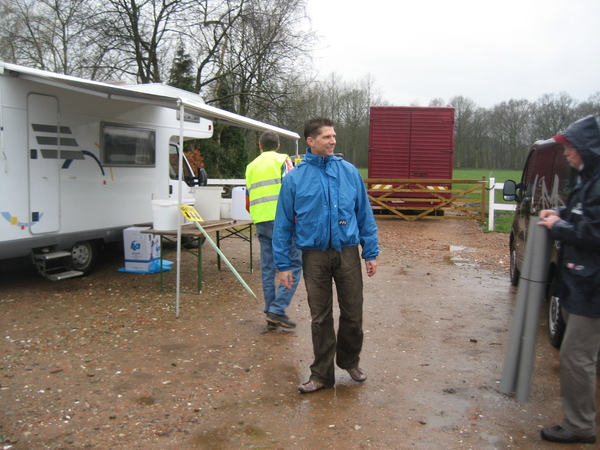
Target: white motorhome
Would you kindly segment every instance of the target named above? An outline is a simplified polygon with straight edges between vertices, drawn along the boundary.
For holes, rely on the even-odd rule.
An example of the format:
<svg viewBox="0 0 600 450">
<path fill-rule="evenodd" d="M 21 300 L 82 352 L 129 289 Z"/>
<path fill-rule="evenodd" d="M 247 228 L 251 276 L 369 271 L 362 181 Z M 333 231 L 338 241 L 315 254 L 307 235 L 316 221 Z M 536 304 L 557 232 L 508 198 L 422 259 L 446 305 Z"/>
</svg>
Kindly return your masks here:
<svg viewBox="0 0 600 450">
<path fill-rule="evenodd" d="M 171 164 L 183 140 L 211 138 L 214 120 L 258 130 L 272 130 L 283 136 L 298 140 L 298 134 L 205 105 L 198 95 L 160 84 L 125 86 L 91 81 L 0 62 L 0 262 L 26 258 L 34 261 L 42 274 L 54 280 L 87 274 L 91 271 L 101 244 L 121 240 L 124 228 L 152 222 L 151 199 L 167 199 L 172 193 L 172 177 L 178 166 Z M 184 172 L 188 172 L 187 183 L 196 182 L 183 158 Z"/>
</svg>

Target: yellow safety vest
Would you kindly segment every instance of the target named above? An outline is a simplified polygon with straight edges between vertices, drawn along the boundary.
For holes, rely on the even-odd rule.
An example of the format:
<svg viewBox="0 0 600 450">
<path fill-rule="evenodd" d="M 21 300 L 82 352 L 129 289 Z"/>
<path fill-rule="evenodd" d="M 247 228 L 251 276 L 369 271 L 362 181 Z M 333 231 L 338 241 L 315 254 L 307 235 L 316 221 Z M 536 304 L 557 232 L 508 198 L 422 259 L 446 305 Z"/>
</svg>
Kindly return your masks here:
<svg viewBox="0 0 600 450">
<path fill-rule="evenodd" d="M 246 180 L 249 196 L 250 212 L 253 222 L 257 223 L 274 220 L 276 212 L 278 198 L 281 187 L 282 178 L 284 174 L 286 160 L 290 158 L 287 155 L 278 153 L 275 151 L 267 151 L 262 153 L 246 167 Z"/>
</svg>

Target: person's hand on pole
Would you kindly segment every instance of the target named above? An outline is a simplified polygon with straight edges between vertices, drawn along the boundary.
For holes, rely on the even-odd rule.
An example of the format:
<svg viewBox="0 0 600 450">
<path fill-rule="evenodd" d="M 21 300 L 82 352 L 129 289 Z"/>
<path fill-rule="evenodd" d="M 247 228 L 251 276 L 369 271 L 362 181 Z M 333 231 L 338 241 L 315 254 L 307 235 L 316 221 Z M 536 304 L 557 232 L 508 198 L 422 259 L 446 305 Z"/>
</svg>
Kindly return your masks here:
<svg viewBox="0 0 600 450">
<path fill-rule="evenodd" d="M 541 220 L 537 224 L 541 226 L 545 226 L 549 229 L 553 229 L 552 228 L 557 221 L 561 220 L 559 215 L 557 211 L 551 209 L 541 210 L 539 216 Z"/>
</svg>

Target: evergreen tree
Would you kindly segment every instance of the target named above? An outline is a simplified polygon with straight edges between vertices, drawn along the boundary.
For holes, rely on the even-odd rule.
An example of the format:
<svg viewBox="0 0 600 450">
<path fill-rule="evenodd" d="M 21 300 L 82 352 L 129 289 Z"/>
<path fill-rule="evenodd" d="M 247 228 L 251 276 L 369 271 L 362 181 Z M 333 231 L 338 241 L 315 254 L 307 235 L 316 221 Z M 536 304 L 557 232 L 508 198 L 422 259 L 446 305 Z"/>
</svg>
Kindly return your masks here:
<svg viewBox="0 0 600 450">
<path fill-rule="evenodd" d="M 183 43 L 180 43 L 175 55 L 172 66 L 169 73 L 169 78 L 168 85 L 182 89 L 191 92 L 195 92 L 195 76 L 193 73 L 193 62 L 189 54 L 185 53 Z"/>
<path fill-rule="evenodd" d="M 212 140 L 205 140 L 200 143 L 200 150 L 204 158 L 205 169 L 209 178 L 245 178 L 245 169 L 248 162 L 248 156 L 246 148 L 246 140 L 242 129 L 238 127 L 214 123 L 214 130 Z M 228 95 L 230 90 L 227 82 L 222 82 L 219 87 L 218 98 L 222 99 L 219 103 L 220 108 L 228 111 L 235 112 L 232 97 Z"/>
</svg>

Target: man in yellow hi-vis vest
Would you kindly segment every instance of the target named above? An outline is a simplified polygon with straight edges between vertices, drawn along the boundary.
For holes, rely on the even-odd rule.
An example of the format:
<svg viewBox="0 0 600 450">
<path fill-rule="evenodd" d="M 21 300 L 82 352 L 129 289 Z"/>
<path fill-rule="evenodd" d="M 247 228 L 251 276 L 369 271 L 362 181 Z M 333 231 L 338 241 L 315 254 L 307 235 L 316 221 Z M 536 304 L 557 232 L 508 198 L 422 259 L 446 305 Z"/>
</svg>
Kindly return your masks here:
<svg viewBox="0 0 600 450">
<path fill-rule="evenodd" d="M 278 135 L 272 131 L 264 131 L 259 140 L 259 146 L 261 154 L 247 166 L 246 173 L 247 193 L 249 197 L 249 211 L 255 226 L 260 245 L 260 255 L 266 318 L 268 329 L 274 330 L 279 326 L 287 328 L 293 328 L 297 325 L 286 316 L 286 309 L 290 304 L 301 276 L 302 266 L 301 252 L 292 244 L 291 255 L 293 267 L 294 282 L 290 290 L 281 284 L 276 289 L 276 270 L 274 265 L 272 239 L 274 222 L 282 179 L 293 167 L 291 160 L 288 156 L 277 152 L 280 146 Z"/>
</svg>

